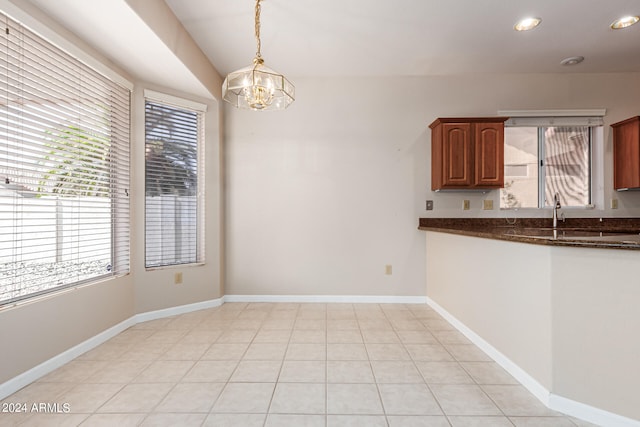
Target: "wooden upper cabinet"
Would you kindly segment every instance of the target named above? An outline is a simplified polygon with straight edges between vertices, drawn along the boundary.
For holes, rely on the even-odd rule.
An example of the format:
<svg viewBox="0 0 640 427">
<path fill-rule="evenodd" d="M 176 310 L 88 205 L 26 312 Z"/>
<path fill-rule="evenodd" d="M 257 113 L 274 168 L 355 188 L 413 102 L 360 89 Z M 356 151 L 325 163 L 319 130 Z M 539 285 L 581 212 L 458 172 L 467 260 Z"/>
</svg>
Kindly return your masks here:
<svg viewBox="0 0 640 427">
<path fill-rule="evenodd" d="M 504 185 L 504 123 L 474 123 L 475 149 L 475 185 L 502 188 Z"/>
<path fill-rule="evenodd" d="M 640 116 L 636 116 L 620 122 L 611 125 L 613 129 L 614 178 L 614 188 L 617 190 L 636 189 L 640 188 Z"/>
<path fill-rule="evenodd" d="M 442 177 L 443 181 L 443 185 L 456 186 L 466 186 L 471 185 L 473 181 L 472 172 L 473 161 L 472 157 L 471 136 L 471 127 L 469 123 L 455 124 L 448 124 L 443 124 L 443 137 L 442 141 L 443 151 L 443 173 Z"/>
<path fill-rule="evenodd" d="M 491 189 L 502 188 L 504 184 L 504 122 L 508 119 L 504 117 L 492 117 L 488 118 L 438 118 L 429 126 L 432 130 L 432 190 L 461 189 Z"/>
</svg>

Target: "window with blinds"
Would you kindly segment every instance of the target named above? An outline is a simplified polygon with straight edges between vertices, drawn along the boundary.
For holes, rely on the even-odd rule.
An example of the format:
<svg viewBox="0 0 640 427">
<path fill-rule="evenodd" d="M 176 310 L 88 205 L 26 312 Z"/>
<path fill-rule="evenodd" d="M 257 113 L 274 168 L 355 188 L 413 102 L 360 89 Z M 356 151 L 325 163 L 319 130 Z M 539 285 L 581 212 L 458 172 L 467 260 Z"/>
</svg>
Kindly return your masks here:
<svg viewBox="0 0 640 427">
<path fill-rule="evenodd" d="M 145 196 L 146 267 L 150 268 L 203 262 L 203 231 L 202 210 L 198 195 L 202 190 L 201 176 L 200 148 L 202 137 L 202 112 L 147 98 L 145 104 L 145 184 L 146 192 Z"/>
<path fill-rule="evenodd" d="M 129 272 L 129 116 L 130 92 L 6 16 L 0 14 L 0 194 L 0 306 L 37 295 Z"/>
</svg>

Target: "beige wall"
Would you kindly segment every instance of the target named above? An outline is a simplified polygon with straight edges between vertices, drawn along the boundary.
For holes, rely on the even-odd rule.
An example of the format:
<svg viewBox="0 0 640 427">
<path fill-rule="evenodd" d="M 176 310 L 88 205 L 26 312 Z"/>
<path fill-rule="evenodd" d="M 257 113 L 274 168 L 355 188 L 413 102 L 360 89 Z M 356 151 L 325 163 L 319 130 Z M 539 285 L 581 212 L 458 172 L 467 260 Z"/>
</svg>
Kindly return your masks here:
<svg viewBox="0 0 640 427">
<path fill-rule="evenodd" d="M 502 109 L 568 109 L 607 108 L 604 146 L 599 150 L 605 156 L 595 160 L 604 164 L 603 199 L 619 198 L 620 210 L 605 209 L 565 211 L 566 216 L 640 216 L 640 193 L 613 193 L 612 188 L 612 145 L 608 124 L 637 114 L 640 96 L 640 73 L 617 74 L 464 75 L 456 76 L 376 78 L 291 78 L 296 85 L 297 99 L 286 112 L 262 114 L 225 108 L 226 232 L 227 294 L 424 295 L 424 237 L 416 230 L 418 217 L 551 216 L 550 211 L 481 211 L 482 199 L 489 198 L 499 207 L 499 193 L 435 193 L 430 191 L 430 135 L 427 125 L 438 116 L 474 116 L 495 115 Z M 471 200 L 471 211 L 461 211 L 462 198 Z M 435 210 L 425 211 L 426 199 L 434 200 Z M 385 264 L 393 264 L 393 276 L 384 275 Z"/>
<path fill-rule="evenodd" d="M 144 87 L 190 98 L 189 94 L 177 94 L 170 89 L 137 82 L 133 105 L 132 180 L 132 275 L 72 291 L 0 312 L 0 334 L 3 350 L 11 353 L 0 371 L 1 382 L 135 314 L 216 298 L 224 294 L 365 295 L 425 296 L 425 250 L 422 232 L 416 230 L 418 217 L 426 215 L 424 200 L 435 200 L 434 216 L 461 216 L 460 199 L 469 198 L 473 204 L 469 216 L 503 216 L 500 211 L 479 211 L 482 198 L 493 198 L 497 207 L 498 193 L 479 194 L 433 193 L 429 190 L 430 137 L 427 126 L 435 117 L 494 115 L 501 109 L 607 108 L 606 125 L 636 114 L 640 95 L 640 73 L 617 74 L 469 75 L 438 77 L 358 78 L 294 78 L 299 98 L 287 112 L 265 114 L 225 109 L 224 158 L 222 148 L 221 108 L 213 99 L 219 96 L 221 77 L 193 44 L 162 2 L 158 10 L 156 2 L 127 1 L 213 95 L 211 99 L 196 99 L 208 104 L 206 155 L 206 266 L 148 271 L 144 269 L 143 141 L 140 92 Z M 619 193 L 620 209 L 584 212 L 589 216 L 640 215 L 640 193 Z M 611 133 L 606 133 L 603 151 L 605 200 L 611 197 Z M 516 352 L 512 357 L 532 369 L 543 385 L 551 381 L 548 370 Z M 534 339 L 546 355 L 548 337 L 542 334 Z M 173 286 L 173 273 L 183 271 L 185 284 Z M 393 276 L 384 275 L 386 264 L 393 264 Z M 98 52 L 90 53 L 111 66 Z"/>
<path fill-rule="evenodd" d="M 164 44 L 185 66 L 188 70 L 206 89 L 215 99 L 221 99 L 221 91 L 223 79 L 192 38 L 164 1 L 132 0 L 125 0 L 129 6 L 157 36 Z M 162 63 L 157 65 L 162 68 Z"/>
<path fill-rule="evenodd" d="M 550 252 L 548 247 L 430 232 L 426 232 L 427 296 L 472 330 L 531 376 L 549 391 L 553 384 L 551 314 Z"/>
<path fill-rule="evenodd" d="M 636 307 L 640 297 L 637 274 L 640 263 L 640 251 L 546 246 L 502 241 L 430 232 L 426 232 L 427 294 L 430 298 L 517 365 L 554 395 L 635 420 L 640 420 L 640 396 L 637 392 L 640 376 L 638 365 L 640 346 L 636 331 L 640 328 L 640 313 Z"/>
<path fill-rule="evenodd" d="M 0 358 L 2 362 L 0 366 L 0 384 L 77 345 L 134 315 L 134 289 L 131 274 L 115 279 L 107 280 L 94 285 L 79 287 L 18 304 L 14 307 L 5 307 L 0 310 Z M 28 5 L 24 5 L 35 17 L 33 22 L 44 22 L 49 34 L 54 34 L 75 45 L 91 58 L 127 79 L 132 79 L 125 71 L 116 67 L 110 61 L 68 32 Z"/>
<path fill-rule="evenodd" d="M 181 94 L 166 88 L 162 88 L 146 83 L 138 83 L 136 87 L 132 104 L 133 125 L 132 142 L 131 200 L 134 201 L 132 208 L 132 272 L 134 279 L 135 307 L 136 313 L 141 313 L 220 298 L 223 294 L 222 261 L 221 243 L 222 239 L 221 149 L 218 104 L 214 101 Z M 205 239 L 204 246 L 206 263 L 199 265 L 192 265 L 146 270 L 145 265 L 145 222 L 144 201 L 145 187 L 144 164 L 145 160 L 144 137 L 144 89 L 150 89 L 170 95 L 182 97 L 208 105 L 205 115 L 204 168 L 205 175 L 203 196 L 205 204 Z M 183 284 L 179 285 L 174 284 L 174 275 L 177 271 L 183 273 Z"/>
<path fill-rule="evenodd" d="M 109 280 L 97 284 L 70 290 L 22 304 L 14 308 L 3 308 L 0 312 L 0 339 L 1 347 L 0 384 L 112 327 L 134 315 L 133 282 L 130 275 L 121 278 Z"/>
<path fill-rule="evenodd" d="M 221 97 L 222 78 L 165 3 L 136 0 L 126 0 L 128 4 L 145 23 L 212 95 L 208 99 L 178 92 L 169 88 L 156 86 L 152 83 L 140 82 L 136 84 L 132 106 L 132 198 L 136 200 L 132 215 L 132 251 L 135 255 L 132 261 L 132 269 L 135 279 L 135 310 L 140 313 L 219 298 L 224 293 L 222 241 L 223 237 L 222 198 L 222 146 L 221 109 L 217 100 Z M 206 261 L 204 265 L 148 270 L 144 268 L 144 100 L 143 89 L 149 89 L 198 102 L 208 105 L 205 115 L 204 168 L 205 176 L 203 197 L 205 206 L 205 239 L 204 246 Z M 177 271 L 183 273 L 183 285 L 174 285 L 174 275 Z"/>
<path fill-rule="evenodd" d="M 131 185 L 131 274 L 117 279 L 112 279 L 96 284 L 58 293 L 10 308 L 0 309 L 0 341 L 2 345 L 2 364 L 0 368 L 0 384 L 129 318 L 136 314 L 220 298 L 223 294 L 222 265 L 222 254 L 221 181 L 219 111 L 216 102 L 177 93 L 145 83 L 137 83 L 132 102 Z M 142 95 L 143 87 L 202 102 L 207 104 L 205 140 L 205 245 L 206 261 L 203 265 L 158 269 L 147 271 L 144 266 L 144 99 Z M 174 272 L 183 272 L 183 285 L 174 285 Z"/>
<path fill-rule="evenodd" d="M 221 112 L 214 96 L 219 95 L 221 78 L 199 49 L 194 49 L 194 44 L 185 38 L 186 33 L 174 17 L 172 22 L 164 9 L 157 9 L 154 5 L 156 15 L 153 21 L 154 30 L 165 37 L 175 55 L 189 64 L 194 74 L 212 94 L 210 98 L 202 98 L 137 80 L 80 40 L 31 8 L 29 10 L 42 19 L 49 33 L 54 33 L 80 48 L 88 55 L 134 83 L 131 111 L 132 122 L 131 161 L 131 273 L 127 276 L 57 293 L 0 310 L 0 384 L 19 375 L 43 362 L 128 319 L 136 314 L 220 298 L 224 294 L 222 255 L 222 207 Z M 205 241 L 206 261 L 204 265 L 146 271 L 144 267 L 144 110 L 143 89 L 150 89 L 206 104 L 208 108 L 205 118 Z M 182 271 L 184 284 L 179 286 L 173 284 L 174 274 Z M 136 11 L 146 16 L 152 4 L 137 7 Z"/>
<path fill-rule="evenodd" d="M 552 253 L 553 349 L 554 371 L 554 393 L 640 421 L 640 395 L 637 388 L 640 383 L 640 340 L 637 335 L 640 328 L 640 285 L 638 271 L 640 264 L 640 251 L 601 250 L 595 249 L 554 248 Z"/>
</svg>

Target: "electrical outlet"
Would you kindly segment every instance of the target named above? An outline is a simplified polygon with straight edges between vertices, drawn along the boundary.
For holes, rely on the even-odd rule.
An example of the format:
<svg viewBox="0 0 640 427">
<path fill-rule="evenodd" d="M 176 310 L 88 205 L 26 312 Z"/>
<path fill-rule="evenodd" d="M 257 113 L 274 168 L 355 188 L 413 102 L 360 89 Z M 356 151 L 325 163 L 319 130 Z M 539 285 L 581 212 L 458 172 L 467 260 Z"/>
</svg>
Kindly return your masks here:
<svg viewBox="0 0 640 427">
<path fill-rule="evenodd" d="M 493 210 L 493 200 L 492 200 L 487 199 L 483 200 L 483 209 L 486 210 Z"/>
<path fill-rule="evenodd" d="M 392 275 L 392 265 L 385 265 L 385 275 Z"/>
<path fill-rule="evenodd" d="M 468 200 L 463 200 L 463 204 L 462 209 L 465 210 L 470 210 L 470 201 Z"/>
<path fill-rule="evenodd" d="M 618 199 L 611 199 L 610 202 L 610 208 L 613 209 L 618 209 Z"/>
<path fill-rule="evenodd" d="M 174 284 L 178 285 L 183 283 L 183 277 L 182 272 L 178 272 L 174 274 Z"/>
<path fill-rule="evenodd" d="M 426 210 L 433 210 L 433 205 L 434 207 L 433 200 L 427 200 L 426 203 Z"/>
</svg>

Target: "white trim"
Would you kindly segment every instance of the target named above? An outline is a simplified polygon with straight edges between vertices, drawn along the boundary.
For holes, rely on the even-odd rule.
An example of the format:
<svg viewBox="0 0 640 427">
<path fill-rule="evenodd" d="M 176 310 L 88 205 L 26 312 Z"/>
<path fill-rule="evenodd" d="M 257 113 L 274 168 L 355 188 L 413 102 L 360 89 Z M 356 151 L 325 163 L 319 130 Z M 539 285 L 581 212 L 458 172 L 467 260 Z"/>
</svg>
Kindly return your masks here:
<svg viewBox="0 0 640 427">
<path fill-rule="evenodd" d="M 610 427 L 640 427 L 640 421 L 632 419 L 613 413 L 604 410 L 553 394 L 550 397 L 549 408 L 595 424 Z"/>
<path fill-rule="evenodd" d="M 426 297 L 418 296 L 369 296 L 347 295 L 224 295 L 224 302 L 271 302 L 275 303 L 279 302 L 296 303 L 377 303 L 384 304 L 388 303 L 403 304 L 424 304 L 428 301 Z"/>
<path fill-rule="evenodd" d="M 605 107 L 600 109 L 565 109 L 537 110 L 498 110 L 498 116 L 511 117 L 604 117 L 606 113 Z"/>
<path fill-rule="evenodd" d="M 513 117 L 505 121 L 505 127 L 509 128 L 510 127 L 600 127 L 604 125 L 603 117 L 592 117 Z"/>
<path fill-rule="evenodd" d="M 206 301 L 159 310 L 137 314 L 61 353 L 45 361 L 23 373 L 16 376 L 5 382 L 0 385 L 0 400 L 3 399 L 44 376 L 90 350 L 102 344 L 130 327 L 139 323 L 160 318 L 173 316 L 203 309 L 217 307 L 223 304 L 223 298 L 219 298 L 212 300 Z"/>
<path fill-rule="evenodd" d="M 8 0 L 0 0 L 0 8 L 4 13 L 39 35 L 56 46 L 90 67 L 122 86 L 132 91 L 134 87 L 132 82 L 99 60 L 59 34 L 45 23 L 35 17 L 28 11 L 24 10 L 13 2 Z"/>
<path fill-rule="evenodd" d="M 55 356 L 45 361 L 23 373 L 1 384 L 0 385 L 0 400 L 10 395 L 31 383 L 69 362 L 88 351 L 114 337 L 128 328 L 136 324 L 135 316 L 121 322 L 114 326 Z"/>
<path fill-rule="evenodd" d="M 187 108 L 188 109 L 203 113 L 207 112 L 207 105 L 205 104 L 193 101 L 179 97 L 159 92 L 148 89 L 144 89 L 144 98 L 147 99 L 164 103 L 170 104 L 177 107 Z"/>
<path fill-rule="evenodd" d="M 594 109 L 580 110 L 574 109 L 572 110 L 506 110 L 497 112 L 501 115 L 509 118 L 504 125 L 508 127 L 519 126 L 533 126 L 538 127 L 543 126 L 547 127 L 552 126 L 588 126 L 592 127 L 603 126 L 604 122 L 603 118 L 607 109 Z"/>
<path fill-rule="evenodd" d="M 427 304 L 443 317 L 485 353 L 508 372 L 537 398 L 548 407 L 550 393 L 547 389 L 531 376 L 481 337 L 469 328 L 434 301 L 427 296 Z"/>
<path fill-rule="evenodd" d="M 179 315 L 199 310 L 218 307 L 222 305 L 224 301 L 224 298 L 220 298 L 211 300 L 174 307 L 148 312 L 138 314 L 134 316 L 136 324 L 152 320 Z"/>
<path fill-rule="evenodd" d="M 546 406 L 551 409 L 599 425 L 611 427 L 640 427 L 640 421 L 632 419 L 569 399 L 552 393 L 543 386 L 534 378 L 504 355 L 430 298 L 426 296 L 427 304 L 437 312 L 510 374 Z"/>
</svg>

